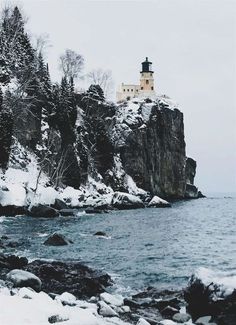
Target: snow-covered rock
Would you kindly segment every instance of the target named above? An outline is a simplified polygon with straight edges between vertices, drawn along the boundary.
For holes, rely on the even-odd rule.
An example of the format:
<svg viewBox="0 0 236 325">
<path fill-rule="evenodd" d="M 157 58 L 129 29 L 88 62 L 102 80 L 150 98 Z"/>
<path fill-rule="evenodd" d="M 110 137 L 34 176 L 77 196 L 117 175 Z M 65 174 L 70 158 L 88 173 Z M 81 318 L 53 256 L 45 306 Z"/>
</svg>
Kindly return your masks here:
<svg viewBox="0 0 236 325">
<path fill-rule="evenodd" d="M 37 276 L 30 272 L 18 269 L 14 269 L 7 274 L 7 280 L 11 281 L 15 287 L 30 287 L 35 290 L 38 291 L 40 291 L 41 287 L 42 284 L 40 279 Z"/>
<path fill-rule="evenodd" d="M 63 305 L 67 305 L 72 306 L 76 304 L 76 298 L 73 294 L 66 292 L 62 293 L 62 294 L 58 296 L 57 295 L 55 299 L 61 301 L 61 302 Z"/>
<path fill-rule="evenodd" d="M 107 304 L 115 306 L 120 307 L 124 304 L 124 298 L 122 296 L 117 294 L 118 295 L 113 295 L 106 292 L 100 294 L 100 299 L 107 303 Z"/>
<path fill-rule="evenodd" d="M 98 313 L 103 316 L 106 317 L 115 317 L 119 315 L 107 304 L 103 301 L 99 301 L 98 304 Z"/>
<path fill-rule="evenodd" d="M 137 323 L 137 325 L 149 325 L 151 324 L 144 319 L 145 318 L 140 318 Z"/>
<path fill-rule="evenodd" d="M 144 206 L 144 204 L 140 198 L 134 195 L 122 192 L 115 192 L 112 198 L 112 203 L 111 201 L 112 206 L 118 209 L 128 209 L 143 208 Z"/>
<path fill-rule="evenodd" d="M 22 298 L 28 299 L 32 299 L 38 294 L 31 288 L 29 288 L 23 287 L 19 289 L 17 293 L 18 296 Z"/>
<path fill-rule="evenodd" d="M 169 202 L 157 196 L 154 196 L 148 204 L 148 207 L 169 207 L 171 206 Z"/>
<path fill-rule="evenodd" d="M 193 282 L 198 279 L 203 283 L 205 287 L 209 287 L 211 284 L 216 285 L 218 289 L 215 293 L 215 299 L 219 298 L 226 297 L 231 294 L 235 289 L 236 291 L 236 272 L 231 271 L 227 272 L 215 271 L 208 268 L 203 267 L 199 267 L 196 271 L 190 281 Z"/>
<path fill-rule="evenodd" d="M 184 323 L 188 322 L 191 318 L 192 317 L 188 314 L 184 313 L 176 313 L 175 315 L 174 313 L 173 320 L 174 321 L 178 323 Z"/>
</svg>

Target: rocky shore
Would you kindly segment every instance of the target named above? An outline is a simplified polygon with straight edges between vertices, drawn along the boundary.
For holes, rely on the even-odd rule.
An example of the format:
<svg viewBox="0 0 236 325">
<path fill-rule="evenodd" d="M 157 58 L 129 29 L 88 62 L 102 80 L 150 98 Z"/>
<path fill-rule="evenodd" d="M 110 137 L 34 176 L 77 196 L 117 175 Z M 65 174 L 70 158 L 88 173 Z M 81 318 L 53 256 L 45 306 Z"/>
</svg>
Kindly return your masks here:
<svg viewBox="0 0 236 325">
<path fill-rule="evenodd" d="M 104 272 L 92 269 L 76 261 L 61 262 L 57 261 L 35 260 L 30 262 L 24 257 L 0 254 L 0 300 L 1 306 L 0 323 L 5 325 L 16 324 L 41 324 L 58 323 L 68 325 L 76 324 L 91 325 L 104 324 L 172 325 L 177 324 L 216 325 L 236 325 L 236 278 L 222 277 L 207 273 L 203 268 L 190 278 L 187 288 L 179 291 L 161 290 L 151 287 L 130 297 L 124 297 L 116 293 L 111 294 L 113 282 L 110 276 Z M 16 307 L 16 313 L 10 312 Z"/>
</svg>

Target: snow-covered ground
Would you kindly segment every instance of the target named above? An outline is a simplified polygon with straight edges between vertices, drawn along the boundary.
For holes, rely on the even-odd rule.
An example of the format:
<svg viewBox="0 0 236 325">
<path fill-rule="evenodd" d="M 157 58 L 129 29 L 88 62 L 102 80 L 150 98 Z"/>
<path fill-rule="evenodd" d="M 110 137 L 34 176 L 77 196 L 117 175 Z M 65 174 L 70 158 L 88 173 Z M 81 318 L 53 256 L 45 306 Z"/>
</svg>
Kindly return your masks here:
<svg viewBox="0 0 236 325">
<path fill-rule="evenodd" d="M 47 205 L 54 204 L 56 198 L 63 200 L 71 207 L 78 207 L 110 205 L 114 196 L 114 192 L 112 188 L 104 184 L 102 176 L 97 172 L 96 179 L 89 175 L 87 182 L 78 189 L 72 187 L 56 188 L 52 187 L 48 177 L 40 168 L 37 156 L 33 153 L 27 150 L 16 141 L 15 142 L 12 149 L 9 166 L 5 173 L 0 171 L 0 204 L 3 206 L 11 205 L 20 206 L 30 206 L 39 204 L 45 204 Z M 123 184 L 129 194 L 131 199 L 135 195 L 143 195 L 148 194 L 143 190 L 138 188 L 132 177 L 126 174 L 123 167 L 118 153 L 114 158 L 114 166 L 111 172 L 113 177 L 114 177 Z"/>
<path fill-rule="evenodd" d="M 15 295 L 12 296 L 9 289 L 5 288 L 0 288 L 0 306 L 1 304 L 0 321 L 0 325 L 25 325 L 29 324 L 36 325 L 44 325 L 56 322 L 67 325 L 75 325 L 79 324 L 84 325 L 108 325 L 112 324 L 123 325 L 128 324 L 119 319 L 119 317 L 104 317 L 98 313 L 98 307 L 96 303 L 91 303 L 84 301 L 77 300 L 74 296 L 68 293 L 65 293 L 57 297 L 53 300 L 50 296 L 43 292 L 37 293 L 28 288 L 22 288 L 18 290 L 15 289 Z M 104 308 L 104 312 L 116 307 L 111 308 L 103 301 Z"/>
</svg>

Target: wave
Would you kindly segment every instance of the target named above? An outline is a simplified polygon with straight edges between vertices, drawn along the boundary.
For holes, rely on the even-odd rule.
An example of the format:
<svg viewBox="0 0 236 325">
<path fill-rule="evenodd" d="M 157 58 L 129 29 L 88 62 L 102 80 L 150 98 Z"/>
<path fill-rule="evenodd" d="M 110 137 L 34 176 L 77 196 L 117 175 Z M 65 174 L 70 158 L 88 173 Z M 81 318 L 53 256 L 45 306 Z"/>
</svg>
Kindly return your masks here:
<svg viewBox="0 0 236 325">
<path fill-rule="evenodd" d="M 220 294 L 223 296 L 227 296 L 231 294 L 236 288 L 236 272 L 235 270 L 231 271 L 223 271 L 213 270 L 209 268 L 203 267 L 199 267 L 196 271 L 194 275 L 195 277 L 200 279 L 206 286 L 208 286 L 213 283 L 217 285 L 220 290 Z"/>
</svg>

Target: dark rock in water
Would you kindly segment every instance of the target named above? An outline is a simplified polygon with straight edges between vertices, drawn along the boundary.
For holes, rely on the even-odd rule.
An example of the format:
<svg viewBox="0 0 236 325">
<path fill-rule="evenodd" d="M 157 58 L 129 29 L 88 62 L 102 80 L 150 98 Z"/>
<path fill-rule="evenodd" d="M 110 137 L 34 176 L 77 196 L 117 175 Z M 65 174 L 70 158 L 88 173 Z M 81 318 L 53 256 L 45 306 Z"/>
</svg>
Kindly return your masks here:
<svg viewBox="0 0 236 325">
<path fill-rule="evenodd" d="M 9 241 L 7 244 L 6 242 L 6 246 L 10 248 L 14 248 L 22 246 L 24 243 L 23 242 L 13 241 Z"/>
<path fill-rule="evenodd" d="M 30 215 L 34 217 L 52 218 L 55 217 L 59 216 L 59 215 L 58 211 L 51 207 L 44 205 L 38 204 L 40 205 L 34 206 L 32 207 L 30 211 Z"/>
<path fill-rule="evenodd" d="M 44 245 L 55 246 L 59 246 L 68 245 L 70 243 L 74 243 L 70 240 L 67 240 L 64 235 L 56 233 L 53 234 L 47 238 L 45 242 L 44 241 Z"/>
<path fill-rule="evenodd" d="M 10 239 L 8 236 L 5 235 L 1 236 L 2 241 L 3 240 L 7 240 Z"/>
<path fill-rule="evenodd" d="M 16 248 L 21 246 L 26 242 L 24 241 L 19 241 L 9 240 L 11 239 L 7 236 L 2 236 L 0 239 L 0 247 L 3 248 Z"/>
<path fill-rule="evenodd" d="M 195 160 L 191 158 L 187 158 L 186 161 L 186 166 L 185 170 L 186 176 L 186 184 L 189 184 L 194 185 L 194 180 L 196 173 L 196 169 L 197 165 Z"/>
<path fill-rule="evenodd" d="M 0 254 L 0 270 L 5 269 L 11 270 L 14 269 L 20 269 L 27 265 L 28 263 L 28 262 L 27 258 L 23 257 L 19 257 L 14 255 L 11 255 L 7 256 L 3 254 Z M 1 275 L 1 271 L 0 273 Z"/>
<path fill-rule="evenodd" d="M 105 232 L 99 231 L 95 233 L 94 232 L 94 236 L 100 236 L 107 237 L 107 234 Z"/>
<path fill-rule="evenodd" d="M 2 206 L 0 203 L 0 216 L 11 216 L 24 215 L 28 213 L 28 211 L 26 207 L 22 207 L 13 205 Z"/>
<path fill-rule="evenodd" d="M 59 214 L 62 216 L 71 216 L 75 215 L 75 210 L 73 209 L 65 208 L 67 209 L 63 209 L 59 210 Z"/>
<path fill-rule="evenodd" d="M 32 273 L 30 272 L 18 269 L 14 269 L 7 274 L 6 279 L 11 282 L 13 283 L 14 287 L 29 287 L 35 290 L 35 291 L 39 291 L 41 290 L 41 286 L 42 284 L 40 279 Z"/>
<path fill-rule="evenodd" d="M 198 188 L 194 185 L 190 184 L 186 184 L 186 188 L 185 197 L 187 199 L 194 199 L 198 198 Z"/>
<path fill-rule="evenodd" d="M 68 209 L 68 208 L 67 204 L 63 201 L 59 199 L 55 199 L 55 203 L 51 205 L 51 207 L 57 210 L 59 210 Z"/>
<path fill-rule="evenodd" d="M 198 198 L 206 198 L 206 196 L 201 193 L 203 192 L 199 191 L 198 192 Z"/>
<path fill-rule="evenodd" d="M 99 214 L 108 213 L 108 211 L 106 210 L 101 209 L 97 207 L 93 207 L 95 208 L 86 208 L 85 211 L 87 214 Z"/>
<path fill-rule="evenodd" d="M 105 287 L 110 286 L 112 283 L 111 279 L 109 275 L 100 271 L 94 270 L 80 263 L 76 262 L 50 262 L 39 260 L 35 260 L 26 267 L 25 269 L 37 275 L 41 279 L 42 283 L 42 290 L 46 292 L 52 292 L 57 294 L 61 294 L 65 292 L 68 292 L 74 295 L 78 298 L 85 298 L 95 296 L 105 291 Z"/>
</svg>

